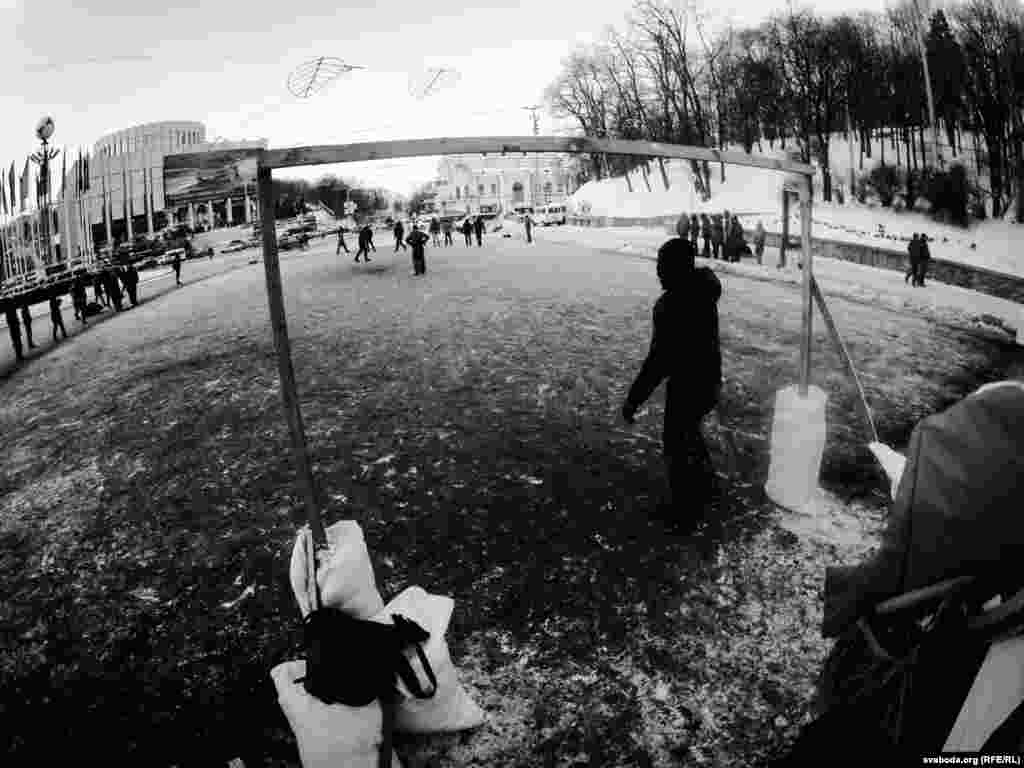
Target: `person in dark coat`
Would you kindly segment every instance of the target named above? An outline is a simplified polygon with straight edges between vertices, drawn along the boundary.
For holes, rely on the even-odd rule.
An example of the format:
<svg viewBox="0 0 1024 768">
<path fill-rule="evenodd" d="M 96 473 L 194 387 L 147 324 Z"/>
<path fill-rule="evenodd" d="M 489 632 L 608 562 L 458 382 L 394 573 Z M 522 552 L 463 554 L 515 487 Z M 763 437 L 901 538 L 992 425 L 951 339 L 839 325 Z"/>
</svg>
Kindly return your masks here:
<svg viewBox="0 0 1024 768">
<path fill-rule="evenodd" d="M 344 227 L 339 225 L 338 234 L 338 241 L 336 249 L 336 256 L 339 255 L 341 250 L 344 250 L 348 255 L 350 252 L 344 239 Z M 358 256 L 357 254 L 356 260 L 358 260 Z"/>
<path fill-rule="evenodd" d="M 180 286 L 182 285 L 180 277 L 181 271 L 181 256 L 180 252 L 176 251 L 173 259 L 172 266 L 175 276 L 176 286 Z M 192 255 L 192 246 L 190 241 L 186 239 L 184 247 L 187 258 Z"/>
<path fill-rule="evenodd" d="M 429 238 L 426 233 L 419 230 L 418 225 L 414 225 L 412 232 L 406 241 L 412 248 L 413 274 L 418 275 L 425 274 L 426 269 L 425 262 L 425 245 Z"/>
<path fill-rule="evenodd" d="M 535 223 L 531 215 L 528 211 L 523 215 L 523 220 L 527 243 L 533 243 L 532 234 L 533 228 Z"/>
<path fill-rule="evenodd" d="M 452 238 L 453 225 L 451 219 L 445 219 L 442 225 L 442 228 L 444 236 L 444 243 L 445 247 L 452 246 L 453 244 L 453 236 Z"/>
<path fill-rule="evenodd" d="M 913 279 L 912 285 L 916 286 L 920 259 L 919 238 L 918 233 L 913 233 L 912 239 L 908 245 L 908 267 L 905 276 L 905 283 Z"/>
<path fill-rule="evenodd" d="M 67 333 L 64 325 L 60 308 L 62 301 L 61 295 L 55 293 L 51 297 L 49 301 L 50 316 L 52 325 L 53 339 L 55 343 L 57 340 L 58 328 L 66 340 Z"/>
<path fill-rule="evenodd" d="M 122 280 L 124 284 L 126 292 L 133 307 L 138 305 L 137 289 L 139 280 L 138 273 L 134 265 L 128 265 L 123 271 L 122 276 Z"/>
<path fill-rule="evenodd" d="M 83 325 L 87 325 L 87 305 L 86 284 L 84 278 L 79 277 L 74 281 L 72 289 L 72 297 L 76 312 L 76 317 Z"/>
<path fill-rule="evenodd" d="M 18 362 L 24 361 L 24 356 L 17 310 L 14 306 L 8 306 L 5 313 L 6 321 L 11 338 L 13 348 Z"/>
<path fill-rule="evenodd" d="M 434 247 L 441 247 L 440 237 L 441 227 L 440 222 L 436 216 L 431 219 L 429 230 Z"/>
<path fill-rule="evenodd" d="M 98 273 L 94 276 L 93 283 L 95 302 L 105 307 L 110 307 L 110 302 L 109 297 L 106 296 L 104 289 L 105 280 L 102 273 Z"/>
<path fill-rule="evenodd" d="M 464 221 L 462 227 L 462 232 L 464 236 L 466 246 L 471 248 L 472 242 L 472 236 L 473 226 L 468 216 Z"/>
<path fill-rule="evenodd" d="M 365 262 L 370 263 L 369 253 L 372 248 L 375 251 L 372 240 L 372 229 L 368 223 L 360 229 L 358 237 L 358 249 L 354 261 L 358 262 L 361 254 Z"/>
<path fill-rule="evenodd" d="M 105 280 L 105 288 L 106 292 L 110 297 L 116 311 L 119 312 L 123 311 L 122 302 L 123 296 L 117 276 L 111 271 L 104 272 Z"/>
<path fill-rule="evenodd" d="M 711 221 L 707 214 L 701 214 L 701 234 L 703 241 L 703 249 L 701 254 L 703 258 L 708 259 L 711 257 L 711 249 L 712 227 Z"/>
<path fill-rule="evenodd" d="M 925 279 L 929 263 L 931 259 L 930 250 L 927 243 L 928 239 L 927 235 L 923 233 L 919 237 L 918 256 L 918 266 L 916 272 L 916 280 L 919 287 L 925 287 Z"/>
<path fill-rule="evenodd" d="M 715 215 L 712 220 L 711 234 L 712 256 L 713 259 L 719 259 L 721 250 L 724 242 L 724 229 L 721 215 Z"/>
<path fill-rule="evenodd" d="M 31 349 L 36 347 L 33 340 L 32 331 L 32 319 L 28 304 L 21 307 L 21 320 L 25 330 L 25 334 L 28 346 Z"/>
<path fill-rule="evenodd" d="M 404 227 L 401 221 L 399 220 L 394 223 L 393 233 L 395 238 L 395 253 L 400 249 L 406 249 L 407 247 L 404 239 Z"/>
<path fill-rule="evenodd" d="M 695 255 L 696 255 L 698 247 L 698 239 L 700 231 L 700 223 L 696 214 L 695 214 L 690 217 L 690 228 L 689 232 L 691 245 L 693 246 Z"/>
<path fill-rule="evenodd" d="M 701 430 L 702 420 L 717 404 L 721 388 L 721 357 L 717 303 L 721 295 L 721 284 L 710 267 L 695 268 L 693 246 L 687 239 L 673 238 L 664 243 L 658 252 L 657 273 L 664 291 L 655 304 L 653 312 L 653 334 L 649 353 L 628 393 L 622 412 L 625 422 L 632 424 L 637 410 L 651 395 L 663 379 L 667 379 L 665 416 L 663 436 L 665 459 L 669 482 L 673 523 L 691 529 L 698 524 L 715 492 L 715 475 Z M 688 502 L 693 502 L 689 514 L 683 507 Z"/>
<path fill-rule="evenodd" d="M 765 248 L 766 236 L 766 231 L 761 220 L 758 220 L 755 230 L 754 237 L 755 253 L 758 265 L 763 264 L 763 256 Z"/>
<path fill-rule="evenodd" d="M 485 222 L 481 216 L 477 216 L 474 222 L 473 227 L 478 247 L 482 247 L 482 237 L 485 230 Z"/>
<path fill-rule="evenodd" d="M 746 243 L 742 226 L 739 222 L 737 217 L 731 217 L 730 233 L 727 239 L 729 244 L 728 252 L 731 261 L 735 262 L 739 262 L 743 254 L 749 252 L 749 248 Z"/>
</svg>

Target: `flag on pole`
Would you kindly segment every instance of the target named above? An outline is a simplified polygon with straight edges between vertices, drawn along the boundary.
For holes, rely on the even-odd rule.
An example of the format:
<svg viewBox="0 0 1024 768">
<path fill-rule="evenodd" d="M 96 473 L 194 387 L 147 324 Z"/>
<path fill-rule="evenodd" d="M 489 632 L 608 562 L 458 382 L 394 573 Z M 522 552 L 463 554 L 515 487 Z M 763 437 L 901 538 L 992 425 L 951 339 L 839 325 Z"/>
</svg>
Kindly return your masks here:
<svg viewBox="0 0 1024 768">
<path fill-rule="evenodd" d="M 15 168 L 14 163 L 12 160 L 9 173 L 9 181 L 10 195 L 9 197 L 11 209 L 11 213 L 13 214 L 16 203 L 15 180 Z"/>
<path fill-rule="evenodd" d="M 62 154 L 62 163 L 61 184 L 60 199 L 63 201 L 65 197 L 65 189 L 67 181 L 66 160 L 67 155 L 66 146 Z"/>
<path fill-rule="evenodd" d="M 29 188 L 29 159 L 26 157 L 25 165 L 19 182 L 20 186 L 20 207 L 22 212 L 25 212 L 28 201 Z"/>
<path fill-rule="evenodd" d="M 4 216 L 8 215 L 9 210 L 8 208 L 6 186 L 5 184 L 0 184 L 0 197 L 2 197 L 2 208 Z"/>
</svg>

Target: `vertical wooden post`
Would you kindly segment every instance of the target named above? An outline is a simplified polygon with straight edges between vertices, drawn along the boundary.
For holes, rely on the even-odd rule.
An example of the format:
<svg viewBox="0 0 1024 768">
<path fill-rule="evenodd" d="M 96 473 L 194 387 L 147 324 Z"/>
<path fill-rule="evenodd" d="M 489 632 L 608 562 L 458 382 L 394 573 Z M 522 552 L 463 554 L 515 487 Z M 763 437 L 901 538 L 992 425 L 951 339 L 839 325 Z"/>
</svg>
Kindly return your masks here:
<svg viewBox="0 0 1024 768">
<path fill-rule="evenodd" d="M 305 435 L 298 402 L 287 327 L 277 246 L 271 169 L 261 163 L 258 168 L 258 181 L 260 205 L 262 212 L 262 233 L 265 271 L 269 308 L 281 382 L 283 406 L 290 431 L 299 484 L 303 496 L 307 520 L 310 526 L 315 546 L 321 548 L 327 546 L 326 534 L 320 517 L 306 445 Z"/>
<path fill-rule="evenodd" d="M 812 276 L 811 231 L 811 213 L 812 209 L 810 177 L 805 176 L 801 181 L 800 199 L 801 219 L 802 275 L 802 334 L 800 380 L 799 389 L 801 397 L 807 397 L 810 377 L 813 309 L 811 284 Z"/>
<path fill-rule="evenodd" d="M 785 268 L 786 264 L 786 253 L 789 236 L 790 193 L 783 188 L 782 197 L 782 227 L 781 240 L 779 250 L 779 257 L 778 268 Z"/>
</svg>

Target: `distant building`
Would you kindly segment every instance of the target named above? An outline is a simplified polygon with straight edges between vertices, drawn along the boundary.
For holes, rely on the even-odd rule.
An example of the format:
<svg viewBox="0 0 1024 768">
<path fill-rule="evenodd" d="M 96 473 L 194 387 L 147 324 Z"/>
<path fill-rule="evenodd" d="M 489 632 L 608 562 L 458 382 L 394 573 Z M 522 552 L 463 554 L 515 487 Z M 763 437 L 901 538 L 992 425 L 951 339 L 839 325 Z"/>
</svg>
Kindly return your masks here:
<svg viewBox="0 0 1024 768">
<path fill-rule="evenodd" d="M 142 233 L 150 233 L 176 223 L 186 223 L 195 228 L 212 227 L 250 221 L 255 212 L 255 185 L 238 196 L 204 200 L 170 208 L 164 193 L 164 158 L 170 155 L 230 149 L 266 149 L 266 140 L 207 142 L 204 123 L 187 121 L 165 121 L 140 125 L 107 134 L 95 143 L 89 166 L 90 189 L 86 196 L 86 216 L 95 231 L 95 240 L 120 239 Z M 76 178 L 77 159 L 69 168 L 69 180 Z"/>
<path fill-rule="evenodd" d="M 507 212 L 519 204 L 534 206 L 563 202 L 571 193 L 571 177 L 567 156 L 554 154 L 528 155 L 448 155 L 438 165 L 438 178 L 433 184 L 433 204 L 437 212 L 454 214 Z"/>
</svg>

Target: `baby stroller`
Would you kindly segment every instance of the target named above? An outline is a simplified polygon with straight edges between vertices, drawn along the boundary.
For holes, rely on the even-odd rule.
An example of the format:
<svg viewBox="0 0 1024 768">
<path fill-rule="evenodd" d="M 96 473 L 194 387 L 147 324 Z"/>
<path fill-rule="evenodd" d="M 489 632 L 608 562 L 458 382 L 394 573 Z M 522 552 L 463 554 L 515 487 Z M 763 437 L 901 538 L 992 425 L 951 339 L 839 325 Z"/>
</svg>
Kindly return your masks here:
<svg viewBox="0 0 1024 768">
<path fill-rule="evenodd" d="M 943 413 L 922 421 L 912 435 L 908 458 L 879 552 L 860 566 L 827 569 L 823 635 L 838 638 L 819 680 L 815 719 L 776 767 L 825 763 L 836 756 L 906 758 L 919 766 L 922 756 L 951 752 L 1019 753 L 1024 750 L 1024 520 L 1024 384 L 1007 382 L 985 387 Z"/>
</svg>

